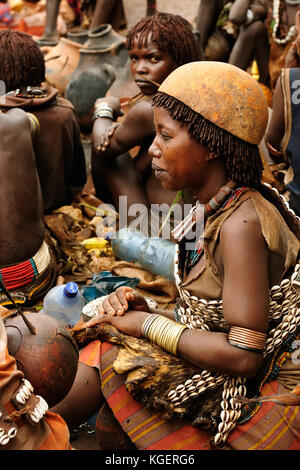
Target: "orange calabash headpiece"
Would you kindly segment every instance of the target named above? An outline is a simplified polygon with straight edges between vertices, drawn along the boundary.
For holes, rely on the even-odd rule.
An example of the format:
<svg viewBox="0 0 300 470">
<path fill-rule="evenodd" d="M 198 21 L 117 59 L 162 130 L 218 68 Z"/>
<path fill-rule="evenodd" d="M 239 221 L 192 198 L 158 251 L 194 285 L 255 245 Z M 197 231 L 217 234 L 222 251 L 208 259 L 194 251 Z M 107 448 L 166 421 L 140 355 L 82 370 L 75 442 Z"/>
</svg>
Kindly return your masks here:
<svg viewBox="0 0 300 470">
<path fill-rule="evenodd" d="M 169 75 L 160 86 L 158 91 L 165 93 L 179 100 L 191 109 L 216 125 L 248 143 L 257 145 L 261 142 L 266 130 L 268 119 L 267 103 L 264 94 L 256 81 L 247 72 L 227 63 L 208 61 L 188 63 L 178 68 Z"/>
</svg>

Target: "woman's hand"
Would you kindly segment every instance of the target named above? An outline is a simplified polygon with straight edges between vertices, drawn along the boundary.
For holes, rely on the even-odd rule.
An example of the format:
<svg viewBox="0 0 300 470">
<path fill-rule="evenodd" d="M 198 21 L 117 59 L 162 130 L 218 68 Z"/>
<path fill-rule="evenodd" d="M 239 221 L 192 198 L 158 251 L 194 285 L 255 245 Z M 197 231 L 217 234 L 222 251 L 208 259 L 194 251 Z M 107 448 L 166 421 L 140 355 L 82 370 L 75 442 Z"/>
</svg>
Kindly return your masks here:
<svg viewBox="0 0 300 470">
<path fill-rule="evenodd" d="M 94 326 L 103 323 L 109 324 L 113 326 L 124 333 L 138 338 L 143 336 L 142 332 L 142 328 L 145 321 L 151 314 L 147 312 L 143 312 L 134 310 L 127 310 L 126 313 L 121 316 L 116 316 L 108 315 L 101 313 L 96 316 L 82 326 L 86 328 Z"/>
<path fill-rule="evenodd" d="M 111 126 L 104 130 L 104 132 L 98 137 L 98 141 L 96 145 L 97 150 L 102 151 L 100 152 L 105 152 L 110 143 L 110 139 L 111 139 L 115 131 L 120 125 L 120 123 L 113 123 Z"/>
<path fill-rule="evenodd" d="M 106 314 L 112 316 L 122 316 L 129 309 L 133 310 L 147 312 L 151 312 L 147 302 L 145 298 L 132 288 L 127 286 L 123 286 L 116 289 L 116 291 L 108 295 L 103 301 L 98 313 L 101 314 Z"/>
</svg>

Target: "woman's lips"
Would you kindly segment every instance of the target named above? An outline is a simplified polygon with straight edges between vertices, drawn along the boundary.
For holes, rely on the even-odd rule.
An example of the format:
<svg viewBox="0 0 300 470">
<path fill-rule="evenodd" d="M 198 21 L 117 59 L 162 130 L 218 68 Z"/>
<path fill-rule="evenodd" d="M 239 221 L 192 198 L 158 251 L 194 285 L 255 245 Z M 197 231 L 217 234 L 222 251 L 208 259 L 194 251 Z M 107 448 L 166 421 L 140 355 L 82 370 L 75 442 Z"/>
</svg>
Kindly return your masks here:
<svg viewBox="0 0 300 470">
<path fill-rule="evenodd" d="M 167 171 L 162 168 L 152 163 L 152 169 L 154 170 L 155 176 L 159 176 Z"/>
<path fill-rule="evenodd" d="M 142 88 L 146 88 L 153 87 L 153 84 L 149 81 L 138 79 L 136 79 L 135 82 L 138 87 Z"/>
</svg>

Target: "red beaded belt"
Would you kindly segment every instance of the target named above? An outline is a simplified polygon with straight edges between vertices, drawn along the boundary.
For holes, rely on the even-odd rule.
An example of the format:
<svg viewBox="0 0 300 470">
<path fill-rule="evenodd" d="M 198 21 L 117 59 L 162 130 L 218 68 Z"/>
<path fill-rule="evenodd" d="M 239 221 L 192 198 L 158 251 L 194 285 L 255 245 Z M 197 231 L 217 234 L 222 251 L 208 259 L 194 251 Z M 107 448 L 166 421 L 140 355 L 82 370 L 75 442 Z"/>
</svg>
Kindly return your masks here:
<svg viewBox="0 0 300 470">
<path fill-rule="evenodd" d="M 43 241 L 42 245 L 35 255 L 31 258 L 25 261 L 9 266 L 0 269 L 0 275 L 5 285 L 8 290 L 15 289 L 25 286 L 29 284 L 36 279 L 38 275 L 45 271 L 49 265 L 50 261 L 50 252 L 47 243 Z"/>
</svg>

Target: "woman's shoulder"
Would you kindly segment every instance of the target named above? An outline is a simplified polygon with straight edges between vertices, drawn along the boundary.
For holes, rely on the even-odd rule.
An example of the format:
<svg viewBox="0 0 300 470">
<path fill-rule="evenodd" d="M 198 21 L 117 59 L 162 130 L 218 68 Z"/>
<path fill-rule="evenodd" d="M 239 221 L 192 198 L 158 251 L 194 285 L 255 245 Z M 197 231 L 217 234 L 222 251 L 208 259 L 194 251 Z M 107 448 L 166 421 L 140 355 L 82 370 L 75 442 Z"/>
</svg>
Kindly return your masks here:
<svg viewBox="0 0 300 470">
<path fill-rule="evenodd" d="M 222 225 L 220 233 L 221 238 L 230 238 L 231 241 L 237 243 L 241 241 L 242 237 L 261 236 L 262 232 L 259 217 L 258 215 L 251 197 L 249 197 L 242 202 L 226 219 Z"/>
<path fill-rule="evenodd" d="M 299 252 L 299 241 L 297 237 L 288 226 L 283 216 L 275 205 L 257 191 L 250 191 L 249 197 L 238 206 L 223 223 L 220 234 L 238 243 L 240 238 L 245 237 L 245 239 L 256 236 L 263 237 L 265 243 L 268 249 L 285 260 L 286 267 L 294 265 L 297 259 Z"/>
<path fill-rule="evenodd" d="M 130 110 L 126 114 L 125 122 L 139 126 L 143 126 L 147 125 L 153 128 L 153 121 L 154 111 L 152 106 L 151 101 L 144 99 L 146 100 L 141 100 L 134 104 Z"/>
<path fill-rule="evenodd" d="M 130 109 L 128 112 L 130 115 L 134 113 L 134 114 L 138 115 L 146 113 L 146 114 L 151 116 L 153 119 L 154 109 L 153 111 L 152 101 L 148 99 L 144 99 L 137 101 Z"/>
</svg>

